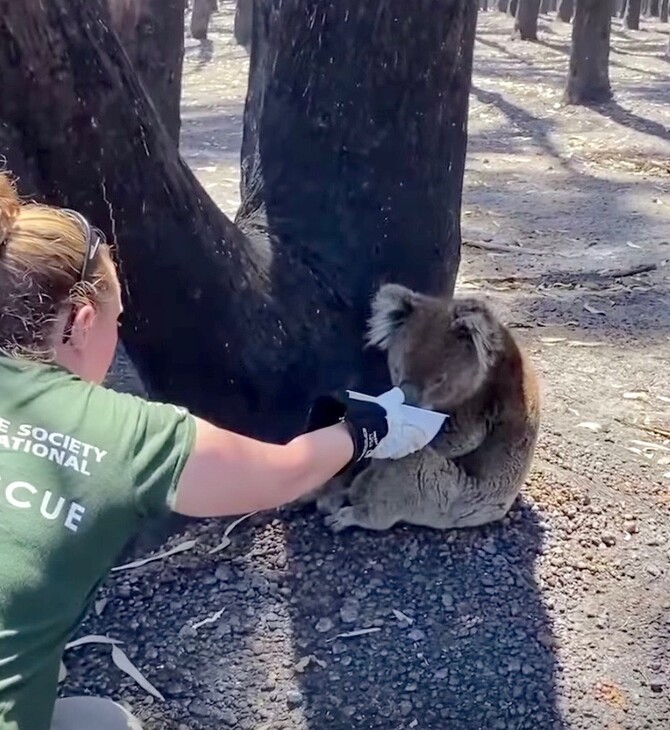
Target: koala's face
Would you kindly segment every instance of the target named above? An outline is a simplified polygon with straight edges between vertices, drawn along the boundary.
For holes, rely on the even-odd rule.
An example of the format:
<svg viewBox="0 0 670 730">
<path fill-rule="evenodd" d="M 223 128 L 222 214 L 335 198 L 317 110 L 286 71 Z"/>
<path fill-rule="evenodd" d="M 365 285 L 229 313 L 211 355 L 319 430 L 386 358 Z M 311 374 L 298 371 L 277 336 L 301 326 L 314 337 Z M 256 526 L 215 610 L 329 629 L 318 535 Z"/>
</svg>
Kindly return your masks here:
<svg viewBox="0 0 670 730">
<path fill-rule="evenodd" d="M 433 312 L 418 310 L 409 317 L 390 344 L 388 354 L 389 367 L 393 384 L 403 388 L 408 403 L 435 410 L 450 410 L 473 395 L 481 385 L 483 373 L 478 353 L 470 333 L 464 328 L 454 328 L 453 319 L 448 312 Z"/>
<path fill-rule="evenodd" d="M 370 324 L 370 341 L 387 350 L 390 374 L 393 384 L 402 388 L 405 393 L 407 403 L 434 410 L 449 411 L 470 398 L 482 387 L 491 366 L 490 349 L 490 334 L 493 330 L 493 319 L 482 303 L 472 300 L 451 301 L 422 296 L 396 285 L 387 285 L 380 290 L 373 305 L 373 317 Z"/>
</svg>

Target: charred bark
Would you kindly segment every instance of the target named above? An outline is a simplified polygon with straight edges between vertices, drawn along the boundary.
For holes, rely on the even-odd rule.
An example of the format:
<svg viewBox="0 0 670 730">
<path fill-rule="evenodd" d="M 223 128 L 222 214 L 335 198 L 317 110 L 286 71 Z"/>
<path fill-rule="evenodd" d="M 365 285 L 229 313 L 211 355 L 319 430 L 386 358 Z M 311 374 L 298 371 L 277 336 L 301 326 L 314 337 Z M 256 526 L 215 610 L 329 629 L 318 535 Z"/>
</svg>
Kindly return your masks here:
<svg viewBox="0 0 670 730">
<path fill-rule="evenodd" d="M 180 108 L 184 46 L 184 28 L 185 0 L 108 0 L 112 21 L 124 47 L 170 135 L 177 145 L 179 144 L 180 126 Z"/>
<path fill-rule="evenodd" d="M 626 12 L 624 18 L 624 26 L 628 29 L 635 30 L 639 30 L 639 25 L 641 9 L 641 0 L 627 0 Z"/>
<path fill-rule="evenodd" d="M 558 18 L 564 22 L 569 23 L 573 17 L 574 9 L 574 0 L 560 0 L 558 7 L 557 14 Z"/>
<path fill-rule="evenodd" d="M 251 44 L 254 0 L 237 0 L 234 22 L 234 35 L 237 43 L 245 48 L 249 52 Z"/>
<path fill-rule="evenodd" d="M 506 13 L 507 13 L 508 10 L 509 0 L 498 0 L 497 7 L 499 12 Z"/>
<path fill-rule="evenodd" d="M 540 8 L 540 0 L 519 0 L 516 15 L 514 32 L 516 37 L 521 40 L 536 41 L 537 39 L 538 20 Z"/>
<path fill-rule="evenodd" d="M 508 11 L 509 15 L 515 17 L 516 15 L 519 0 L 509 0 Z"/>
<path fill-rule="evenodd" d="M 206 40 L 207 38 L 210 19 L 213 13 L 217 8 L 217 0 L 193 0 L 193 7 L 190 26 L 191 36 L 198 40 Z"/>
<path fill-rule="evenodd" d="M 565 95 L 567 103 L 578 104 L 594 104 L 606 102 L 612 98 L 609 76 L 609 61 L 611 14 L 611 0 L 577 0 L 572 32 L 572 44 L 568 78 Z"/>
<path fill-rule="evenodd" d="M 383 281 L 397 281 L 425 292 L 452 291 L 459 260 L 461 196 L 476 7 L 470 0 L 421 0 L 408 9 L 405 0 L 369 4 L 351 0 L 325 5 L 318 0 L 274 0 L 255 13 L 248 100 L 245 113 L 243 201 L 235 225 L 217 209 L 178 154 L 97 0 L 0 0 L 0 119 L 18 138 L 15 142 L 39 192 L 49 201 L 77 208 L 104 228 L 117 250 L 126 309 L 122 340 L 153 396 L 183 404 L 215 422 L 262 438 L 287 439 L 301 427 L 307 403 L 317 393 L 346 385 L 378 393 L 389 384 L 381 356 L 363 355 L 362 336 L 372 294 Z"/>
<path fill-rule="evenodd" d="M 668 23 L 668 0 L 662 0 L 660 10 L 660 22 L 664 23 Z"/>
</svg>

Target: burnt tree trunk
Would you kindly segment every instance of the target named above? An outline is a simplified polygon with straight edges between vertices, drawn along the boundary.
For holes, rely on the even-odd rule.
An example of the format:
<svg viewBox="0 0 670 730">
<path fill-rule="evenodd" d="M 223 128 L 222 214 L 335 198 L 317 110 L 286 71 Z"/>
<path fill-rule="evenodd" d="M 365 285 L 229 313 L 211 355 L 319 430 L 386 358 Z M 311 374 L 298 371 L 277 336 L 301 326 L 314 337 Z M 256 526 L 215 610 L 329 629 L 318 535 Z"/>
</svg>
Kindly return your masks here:
<svg viewBox="0 0 670 730">
<path fill-rule="evenodd" d="M 611 12 L 611 0 L 577 0 L 572 32 L 572 44 L 568 78 L 565 95 L 567 103 L 578 104 L 593 104 L 605 102 L 612 98 L 609 76 L 609 63 Z"/>
<path fill-rule="evenodd" d="M 659 0 L 650 0 L 649 7 L 649 15 L 652 17 L 659 17 L 660 11 Z"/>
<path fill-rule="evenodd" d="M 507 13 L 508 10 L 509 0 L 498 0 L 497 7 L 499 12 L 506 13 Z"/>
<path fill-rule="evenodd" d="M 660 10 L 660 22 L 667 23 L 668 21 L 668 0 L 662 0 Z"/>
<path fill-rule="evenodd" d="M 564 22 L 569 23 L 573 17 L 574 9 L 574 0 L 560 0 L 558 7 L 557 14 L 558 18 Z"/>
<path fill-rule="evenodd" d="M 206 40 L 211 16 L 217 8 L 217 0 L 193 0 L 193 7 L 190 26 L 191 36 L 198 40 Z"/>
<path fill-rule="evenodd" d="M 108 0 L 113 25 L 125 49 L 170 135 L 177 145 L 179 144 L 180 126 L 180 108 L 184 46 L 184 30 L 185 0 Z"/>
<path fill-rule="evenodd" d="M 516 36 L 521 40 L 536 41 L 537 39 L 538 20 L 540 7 L 540 0 L 519 0 L 516 14 L 514 31 Z"/>
<path fill-rule="evenodd" d="M 624 26 L 628 29 L 635 30 L 639 30 L 639 25 L 641 9 L 641 0 L 627 0 L 627 5 L 624 20 Z"/>
<path fill-rule="evenodd" d="M 516 16 L 517 9 L 518 5 L 518 0 L 509 0 L 508 10 L 508 14 L 514 17 Z"/>
<path fill-rule="evenodd" d="M 249 52 L 251 44 L 254 0 L 237 0 L 234 22 L 234 35 L 237 43 L 242 46 Z"/>
<path fill-rule="evenodd" d="M 624 18 L 627 8 L 627 0 L 621 0 L 621 5 L 619 13 L 619 17 L 622 19 Z"/>
<path fill-rule="evenodd" d="M 460 215 L 476 5 L 468 0 L 420 0 L 409 11 L 405 0 L 387 0 L 373 4 L 344 0 L 324 6 L 320 0 L 274 0 L 255 13 L 248 97 L 245 113 L 242 203 L 234 224 L 219 211 L 180 157 L 107 20 L 100 0 L 0 0 L 0 118 L 36 188 L 21 190 L 80 210 L 104 229 L 117 250 L 126 309 L 122 337 L 152 396 L 183 404 L 215 422 L 259 437 L 284 440 L 301 428 L 308 401 L 318 393 L 345 385 L 379 393 L 389 384 L 382 356 L 361 349 L 371 295 L 383 281 L 396 281 L 425 292 L 452 292 L 460 255 Z"/>
</svg>

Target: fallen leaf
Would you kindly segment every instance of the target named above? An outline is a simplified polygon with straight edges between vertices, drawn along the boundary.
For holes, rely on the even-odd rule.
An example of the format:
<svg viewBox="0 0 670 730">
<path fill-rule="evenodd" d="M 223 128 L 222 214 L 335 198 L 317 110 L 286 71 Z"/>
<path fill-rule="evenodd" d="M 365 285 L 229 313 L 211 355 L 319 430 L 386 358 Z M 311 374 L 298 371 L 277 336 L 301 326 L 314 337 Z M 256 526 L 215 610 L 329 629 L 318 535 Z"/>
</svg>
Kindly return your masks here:
<svg viewBox="0 0 670 730">
<path fill-rule="evenodd" d="M 147 692 L 160 700 L 164 701 L 164 697 L 144 676 L 129 659 L 125 653 L 117 646 L 113 644 L 112 649 L 112 660 L 118 668 L 129 676 L 140 686 Z"/>
<path fill-rule="evenodd" d="M 554 344 L 562 342 L 565 342 L 567 338 L 563 337 L 542 337 L 541 336 L 540 341 L 546 344 Z"/>
<path fill-rule="evenodd" d="M 657 398 L 663 402 L 670 403 L 670 397 L 665 396 L 661 395 L 658 395 Z"/>
<path fill-rule="evenodd" d="M 626 451 L 627 450 L 637 455 L 642 456 L 647 456 L 647 458 L 649 458 L 642 450 L 636 447 L 626 447 Z"/>
<path fill-rule="evenodd" d="M 392 608 L 392 612 L 397 619 L 405 622 L 411 625 L 415 620 L 408 616 L 401 611 Z"/>
<path fill-rule="evenodd" d="M 642 247 L 630 241 L 626 241 L 626 245 L 630 247 L 631 248 L 637 249 L 641 249 Z"/>
<path fill-rule="evenodd" d="M 103 612 L 105 608 L 108 603 L 108 599 L 104 598 L 96 601 L 94 605 L 94 609 L 96 616 L 100 616 Z"/>
<path fill-rule="evenodd" d="M 602 310 L 597 309 L 588 304 L 584 304 L 583 307 L 586 311 L 592 314 L 597 315 L 606 315 L 606 312 Z"/>
<path fill-rule="evenodd" d="M 308 655 L 303 657 L 294 665 L 294 670 L 302 674 L 310 663 L 315 663 L 322 668 L 326 668 L 326 663 L 322 660 L 313 655 Z"/>
<path fill-rule="evenodd" d="M 225 607 L 217 611 L 209 617 L 202 620 L 193 624 L 191 628 L 194 630 L 196 630 L 207 624 L 214 623 L 221 617 L 225 610 Z"/>
<path fill-rule="evenodd" d="M 106 636 L 98 635 L 87 635 L 70 642 L 65 645 L 65 650 L 72 649 L 84 645 L 92 643 L 107 644 L 117 644 L 122 642 L 110 638 Z"/>
<path fill-rule="evenodd" d="M 214 554 L 226 548 L 230 545 L 232 541 L 227 537 L 223 537 L 220 543 L 209 551 L 209 554 Z"/>
<path fill-rule="evenodd" d="M 626 698 L 623 690 L 610 681 L 605 680 L 598 682 L 595 688 L 595 692 L 597 699 L 603 701 L 609 705 L 618 709 L 625 709 L 627 706 Z"/>
<path fill-rule="evenodd" d="M 570 340 L 568 343 L 569 346 L 574 347 L 600 347 L 605 343 L 586 341 L 574 340 Z"/>
<path fill-rule="evenodd" d="M 210 550 L 208 554 L 213 554 L 228 547 L 231 543 L 229 536 L 232 531 L 242 522 L 257 513 L 259 511 L 253 511 L 240 517 L 234 521 L 224 530 L 224 534 L 221 542 L 215 547 Z"/>
<path fill-rule="evenodd" d="M 668 452 L 670 452 L 670 447 L 663 445 L 650 442 L 633 439 L 631 441 L 632 443 L 647 449 L 654 450 L 658 450 Z"/>
<path fill-rule="evenodd" d="M 172 555 L 192 549 L 196 544 L 197 540 L 187 540 L 171 549 L 147 558 L 141 559 L 119 566 L 112 568 L 112 572 L 120 571 L 137 568 L 154 561 L 161 560 Z"/>
<path fill-rule="evenodd" d="M 327 640 L 327 642 L 333 641 L 339 638 L 351 638 L 368 634 L 375 633 L 381 631 L 382 628 L 376 627 L 374 628 L 362 629 L 338 634 L 335 636 Z"/>
<path fill-rule="evenodd" d="M 631 400 L 636 400 L 647 401 L 649 400 L 649 396 L 646 392 L 637 391 L 635 392 L 624 392 L 622 396 L 624 399 Z"/>
<path fill-rule="evenodd" d="M 596 422 L 585 421 L 578 424 L 577 425 L 578 428 L 585 428 L 594 431 L 601 431 L 601 425 Z"/>
</svg>

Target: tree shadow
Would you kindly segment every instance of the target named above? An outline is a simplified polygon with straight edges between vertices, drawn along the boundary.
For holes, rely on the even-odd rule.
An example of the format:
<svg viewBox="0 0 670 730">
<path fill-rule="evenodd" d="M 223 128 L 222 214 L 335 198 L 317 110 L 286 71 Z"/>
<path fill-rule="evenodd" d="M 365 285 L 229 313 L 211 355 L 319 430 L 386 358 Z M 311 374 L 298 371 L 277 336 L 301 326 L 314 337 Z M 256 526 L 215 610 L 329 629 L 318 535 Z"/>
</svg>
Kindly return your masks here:
<svg viewBox="0 0 670 730">
<path fill-rule="evenodd" d="M 253 564 L 255 527 L 261 528 L 266 517 L 259 517 L 250 529 L 240 529 L 232 546 L 224 552 L 208 554 L 222 539 L 220 525 L 217 521 L 191 521 L 191 536 L 197 531 L 198 549 L 167 561 L 160 560 L 130 571 L 111 575 L 98 596 L 107 602 L 101 616 L 91 611 L 76 635 L 105 635 L 123 642 L 123 651 L 165 698 L 158 706 L 132 681 L 109 662 L 109 647 L 91 647 L 66 653 L 65 661 L 70 674 L 60 689 L 60 696 L 90 694 L 130 700 L 133 712 L 143 721 L 145 730 L 179 730 L 186 723 L 190 730 L 211 729 L 231 726 L 254 728 L 260 725 L 246 721 L 250 711 L 248 700 L 249 688 L 254 688 L 256 718 L 273 713 L 261 709 L 276 700 L 266 692 L 270 668 L 260 658 L 258 649 L 267 637 L 266 615 L 281 617 L 285 600 L 282 578 L 273 581 Z M 138 556 L 146 557 L 146 551 L 127 549 L 117 565 Z M 285 631 L 287 645 L 282 656 L 291 650 L 290 631 Z M 186 537 L 175 535 L 172 543 L 178 545 Z"/>
<path fill-rule="evenodd" d="M 418 723 L 424 728 L 507 728 L 555 730 L 565 727 L 556 702 L 557 661 L 551 625 L 534 574 L 534 562 L 542 550 L 543 527 L 532 509 L 521 500 L 516 504 L 507 523 L 478 530 L 447 533 L 404 526 L 380 534 L 356 530 L 333 537 L 321 524 L 321 518 L 313 513 L 295 515 L 283 525 L 291 570 L 288 580 L 291 596 L 290 610 L 297 659 L 313 654 L 324 666 L 315 663 L 299 677 L 306 706 L 309 710 L 308 727 L 318 730 L 349 728 L 406 728 Z M 375 629 L 370 633 L 348 638 L 337 635 L 362 629 Z"/>
<path fill-rule="evenodd" d="M 670 81 L 670 74 L 656 71 L 652 69 L 641 68 L 637 66 L 626 64 L 619 60 L 612 58 L 612 55 L 618 55 L 618 52 L 613 52 L 610 56 L 610 65 L 627 70 L 632 72 L 639 73 L 654 77 L 666 81 Z M 633 55 L 632 53 L 627 55 Z"/>
<path fill-rule="evenodd" d="M 504 98 L 502 94 L 485 90 L 473 83 L 471 87 L 471 93 L 480 102 L 486 104 L 494 104 L 512 123 L 520 128 L 526 135 L 531 137 L 537 146 L 555 160 L 562 167 L 572 172 L 572 168 L 569 162 L 560 153 L 549 137 L 549 133 L 553 126 L 552 122 L 538 118 Z"/>
<path fill-rule="evenodd" d="M 565 56 L 569 56 L 571 52 L 570 44 L 568 43 L 554 42 L 550 41 L 545 38 L 540 38 L 539 41 L 541 45 L 554 51 L 558 54 Z"/>
<path fill-rule="evenodd" d="M 521 62 L 527 69 L 531 69 L 535 74 L 541 74 L 542 69 L 538 67 L 537 60 L 531 57 L 526 57 L 511 50 L 504 44 L 483 36 L 477 36 L 477 42 L 501 52 L 515 61 Z M 570 51 L 569 45 L 565 45 L 548 41 L 539 34 L 537 41 L 532 42 L 538 45 L 544 46 L 553 50 L 562 55 L 569 55 Z M 515 69 L 516 75 L 526 76 L 523 69 Z M 526 41 L 520 41 L 513 39 L 509 39 L 513 42 L 518 43 L 526 43 Z M 479 65 L 476 72 L 482 74 L 482 69 Z"/>
<path fill-rule="evenodd" d="M 190 43 L 185 47 L 184 56 L 184 60 L 190 63 L 184 64 L 183 75 L 186 76 L 200 72 L 201 70 L 213 60 L 214 54 L 214 42 L 210 39 L 205 39 L 195 43 Z M 192 60 L 196 62 L 191 66 Z"/>
<path fill-rule="evenodd" d="M 550 271 L 539 277 L 516 277 L 511 286 L 524 287 L 523 296 L 514 297 L 513 326 L 534 328 L 539 323 L 546 328 L 570 328 L 574 333 L 574 339 L 594 341 L 606 345 L 627 336 L 639 342 L 663 341 L 670 333 L 670 311 L 665 303 L 670 300 L 670 288 L 661 268 L 658 272 L 630 277 L 608 277 L 599 272 L 580 272 Z M 653 286 L 649 277 L 654 277 Z"/>
<path fill-rule="evenodd" d="M 639 133 L 656 137 L 665 141 L 670 141 L 670 127 L 638 115 L 623 107 L 617 101 L 612 101 L 599 105 L 595 105 L 591 107 L 594 111 L 611 120 L 621 125 L 632 129 Z"/>
<path fill-rule="evenodd" d="M 180 141 L 180 152 L 192 169 L 202 162 L 234 165 L 238 167 L 240 158 L 239 150 L 242 138 L 242 123 L 243 105 L 230 103 L 211 106 L 189 106 L 182 111 L 182 127 Z"/>
</svg>

